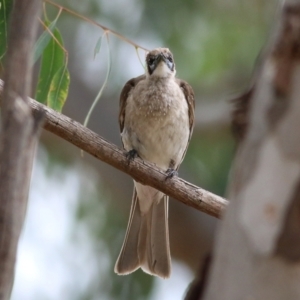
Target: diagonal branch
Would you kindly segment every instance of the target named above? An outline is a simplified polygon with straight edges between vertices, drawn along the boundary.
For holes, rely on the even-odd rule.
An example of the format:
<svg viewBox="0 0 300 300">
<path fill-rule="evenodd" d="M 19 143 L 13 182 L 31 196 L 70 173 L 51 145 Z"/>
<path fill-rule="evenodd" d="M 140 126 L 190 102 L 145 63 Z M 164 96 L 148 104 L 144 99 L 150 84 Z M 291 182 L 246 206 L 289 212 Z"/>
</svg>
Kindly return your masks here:
<svg viewBox="0 0 300 300">
<path fill-rule="evenodd" d="M 143 161 L 138 158 L 128 164 L 124 151 L 102 138 L 94 132 L 68 117 L 55 111 L 50 108 L 43 105 L 34 100 L 29 98 L 29 103 L 34 113 L 44 112 L 45 116 L 44 128 L 62 138 L 104 162 L 112 166 L 129 175 L 137 181 L 143 184 L 151 186 L 163 192 L 181 202 L 196 209 L 215 217 L 219 218 L 227 205 L 228 201 L 223 198 L 183 180 L 177 177 L 166 180 L 166 174 L 159 169 L 154 165 L 148 162 Z M 0 79 L 0 98 L 2 91 L 3 83 Z"/>
</svg>

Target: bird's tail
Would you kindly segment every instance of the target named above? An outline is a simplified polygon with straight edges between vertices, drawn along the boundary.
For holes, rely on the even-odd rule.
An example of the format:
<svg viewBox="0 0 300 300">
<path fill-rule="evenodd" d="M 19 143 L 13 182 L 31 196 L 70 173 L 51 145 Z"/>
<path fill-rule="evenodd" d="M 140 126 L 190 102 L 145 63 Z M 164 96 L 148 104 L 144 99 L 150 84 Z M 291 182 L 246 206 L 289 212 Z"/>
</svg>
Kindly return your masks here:
<svg viewBox="0 0 300 300">
<path fill-rule="evenodd" d="M 122 248 L 118 258 L 114 269 L 117 274 L 124 275 L 131 273 L 140 267 L 146 272 L 163 278 L 167 278 L 170 276 L 171 268 L 171 263 L 169 243 L 168 220 L 168 196 L 164 195 L 159 202 L 154 202 L 146 214 L 141 214 L 138 197 L 135 188 L 134 190 L 131 209 L 127 230 Z"/>
</svg>

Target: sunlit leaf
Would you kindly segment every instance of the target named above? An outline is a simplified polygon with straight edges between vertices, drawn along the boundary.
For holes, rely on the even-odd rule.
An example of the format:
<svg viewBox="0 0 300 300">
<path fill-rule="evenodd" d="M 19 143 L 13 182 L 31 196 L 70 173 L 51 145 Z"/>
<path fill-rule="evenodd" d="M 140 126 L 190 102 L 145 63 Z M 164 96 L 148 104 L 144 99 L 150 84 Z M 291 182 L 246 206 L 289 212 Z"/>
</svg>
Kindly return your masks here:
<svg viewBox="0 0 300 300">
<path fill-rule="evenodd" d="M 53 31 L 54 38 L 52 37 L 43 52 L 41 61 L 41 65 L 37 90 L 36 95 L 36 100 L 47 105 L 56 110 L 61 111 L 62 108 L 67 96 L 69 83 L 70 79 L 68 69 L 67 71 L 65 52 L 63 48 L 63 43 L 61 35 L 56 27 Z M 46 22 L 46 25 L 49 26 L 49 22 Z"/>
<path fill-rule="evenodd" d="M 59 70 L 57 72 L 53 78 L 50 85 L 50 88 L 47 100 L 47 105 L 57 111 L 61 112 L 67 97 L 70 81 L 70 77 L 69 72 L 66 65 Z"/>
<path fill-rule="evenodd" d="M 12 7 L 13 1 L 11 0 L 0 0 L 0 60 L 2 60 L 7 50 L 8 27 L 8 21 L 9 17 Z"/>
</svg>

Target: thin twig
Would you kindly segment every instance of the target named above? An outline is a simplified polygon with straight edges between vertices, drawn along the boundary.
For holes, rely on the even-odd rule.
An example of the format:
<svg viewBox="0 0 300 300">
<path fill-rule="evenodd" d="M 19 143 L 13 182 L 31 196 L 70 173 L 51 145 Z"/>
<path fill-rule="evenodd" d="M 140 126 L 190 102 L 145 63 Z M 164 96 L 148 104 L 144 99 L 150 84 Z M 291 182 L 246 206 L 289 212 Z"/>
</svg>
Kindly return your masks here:
<svg viewBox="0 0 300 300">
<path fill-rule="evenodd" d="M 141 46 L 129 39 L 117 32 L 103 25 L 76 12 L 70 9 L 64 7 L 50 0 L 43 0 L 46 2 L 65 11 L 66 12 L 77 17 L 90 23 L 99 27 L 106 32 L 108 32 L 114 35 L 120 39 L 130 44 L 136 48 L 139 48 L 145 51 L 150 51 L 142 46 Z"/>
<path fill-rule="evenodd" d="M 49 34 L 53 39 L 66 54 L 67 52 L 67 51 L 64 47 L 58 40 L 49 28 L 41 19 L 42 18 L 38 18 L 39 21 L 43 27 Z M 58 19 L 59 16 L 62 10 L 60 9 L 59 13 L 56 19 Z"/>
<path fill-rule="evenodd" d="M 99 101 L 102 95 L 104 90 L 107 85 L 111 70 L 111 52 L 109 44 L 109 39 L 107 33 L 105 33 L 106 38 L 107 42 L 107 70 L 106 74 L 105 79 L 98 93 L 89 110 L 83 124 L 86 127 L 90 119 L 90 117 L 95 108 Z"/>
</svg>

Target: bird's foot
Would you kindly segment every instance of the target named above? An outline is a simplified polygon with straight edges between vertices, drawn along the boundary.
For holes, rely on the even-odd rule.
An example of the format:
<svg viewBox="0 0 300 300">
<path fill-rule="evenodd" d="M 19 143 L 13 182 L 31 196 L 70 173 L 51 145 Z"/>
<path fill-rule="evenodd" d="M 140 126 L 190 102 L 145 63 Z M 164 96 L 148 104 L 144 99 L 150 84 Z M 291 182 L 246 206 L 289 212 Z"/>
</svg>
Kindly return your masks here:
<svg viewBox="0 0 300 300">
<path fill-rule="evenodd" d="M 168 168 L 166 172 L 167 176 L 166 175 L 166 180 L 169 179 L 173 178 L 173 177 L 178 175 L 178 173 L 175 169 L 171 168 Z"/>
<path fill-rule="evenodd" d="M 138 156 L 138 154 L 136 150 L 134 149 L 131 150 L 126 153 L 126 157 L 128 161 L 128 164 Z"/>
</svg>

